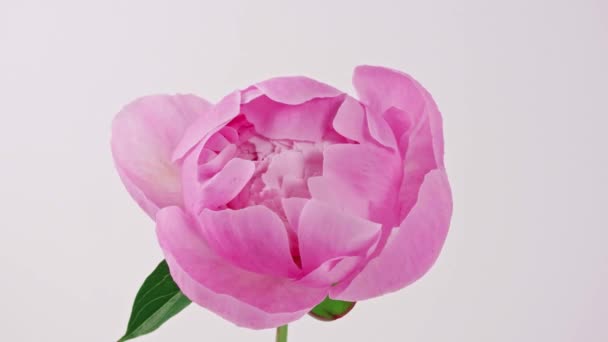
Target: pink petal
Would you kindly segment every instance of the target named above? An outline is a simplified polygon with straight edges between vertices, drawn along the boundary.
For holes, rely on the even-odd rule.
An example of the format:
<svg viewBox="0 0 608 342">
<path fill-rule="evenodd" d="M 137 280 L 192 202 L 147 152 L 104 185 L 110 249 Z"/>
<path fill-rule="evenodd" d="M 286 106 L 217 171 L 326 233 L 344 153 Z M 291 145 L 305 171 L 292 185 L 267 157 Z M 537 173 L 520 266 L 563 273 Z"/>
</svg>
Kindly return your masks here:
<svg viewBox="0 0 608 342">
<path fill-rule="evenodd" d="M 237 325 L 256 329 L 271 328 L 285 324 L 298 319 L 326 297 L 328 290 L 305 287 L 292 280 L 248 272 L 232 265 L 211 251 L 201 238 L 194 221 L 186 216 L 179 207 L 169 207 L 159 211 L 157 218 L 157 235 L 170 269 L 172 277 L 186 296 L 198 304 L 212 311 Z"/>
<path fill-rule="evenodd" d="M 362 105 L 356 100 L 350 96 L 346 96 L 345 99 L 339 108 L 333 121 L 333 129 L 341 135 L 347 138 L 358 142 L 362 142 L 366 141 L 365 135 L 367 130 L 367 127 L 365 111 Z"/>
<path fill-rule="evenodd" d="M 206 148 L 215 152 L 219 152 L 225 148 L 227 146 L 231 144 L 231 142 L 223 135 L 218 131 L 210 136 L 205 145 L 205 149 Z M 221 128 L 225 130 L 226 127 Z"/>
<path fill-rule="evenodd" d="M 313 287 L 319 287 L 323 288 L 333 286 L 340 283 L 344 279 L 357 268 L 365 258 L 361 256 L 350 256 L 348 257 L 339 257 L 328 260 L 323 263 L 298 281 L 301 284 Z"/>
<path fill-rule="evenodd" d="M 283 197 L 288 198 L 294 197 L 305 198 L 310 198 L 311 196 L 307 184 L 307 180 L 290 176 L 284 176 L 281 189 L 282 189 L 282 193 Z"/>
<path fill-rule="evenodd" d="M 367 66 L 360 66 L 355 69 L 353 82 L 362 101 L 375 113 L 382 113 L 386 121 L 392 127 L 401 151 L 405 151 L 404 166 L 404 177 L 399 189 L 399 220 L 403 219 L 415 203 L 418 195 L 418 191 L 425 175 L 431 170 L 438 168 L 443 168 L 443 137 L 441 117 L 436 105 L 428 92 L 417 82 L 407 74 L 386 68 Z M 401 119 L 395 117 L 398 113 L 408 117 Z M 398 137 L 399 132 L 403 133 Z"/>
<path fill-rule="evenodd" d="M 401 289 L 417 280 L 428 271 L 437 258 L 442 247 L 447 234 L 452 210 L 452 203 L 451 194 L 445 171 L 437 168 L 427 174 L 420 190 L 418 201 L 399 228 L 395 228 L 380 255 L 370 261 L 367 266 L 362 270 L 346 288 L 338 286 L 332 289 L 331 297 L 342 300 L 355 301 L 366 299 Z"/>
<path fill-rule="evenodd" d="M 297 198 L 282 198 L 282 206 L 289 224 L 289 228 L 295 233 L 297 233 L 301 213 L 304 207 L 309 200 L 304 198 Z"/>
<path fill-rule="evenodd" d="M 218 132 L 221 134 L 232 144 L 236 144 L 239 140 L 239 136 L 238 131 L 234 128 L 229 126 L 225 126 Z"/>
<path fill-rule="evenodd" d="M 238 91 L 230 94 L 225 97 L 218 103 L 205 115 L 199 118 L 189 126 L 173 152 L 172 156 L 172 160 L 176 161 L 184 157 L 184 155 L 194 147 L 201 141 L 205 142 L 215 133 L 239 114 L 240 106 L 240 94 Z"/>
<path fill-rule="evenodd" d="M 391 107 L 401 109 L 418 120 L 427 116 L 430 123 L 430 131 L 433 138 L 432 143 L 435 161 L 439 167 L 443 167 L 443 137 L 441 115 L 435 103 L 429 93 L 415 80 L 410 76 L 402 72 L 382 67 L 366 66 L 360 66 L 355 69 L 353 77 L 353 83 L 362 102 L 369 106 L 372 111 L 379 113 L 383 113 Z"/>
<path fill-rule="evenodd" d="M 305 163 L 303 154 L 297 151 L 286 151 L 274 156 L 271 160 L 267 170 L 262 176 L 262 179 L 267 187 L 278 189 L 281 187 L 282 181 L 285 176 L 293 176 L 297 178 L 303 178 L 304 161 Z"/>
<path fill-rule="evenodd" d="M 302 210 L 298 227 L 299 248 L 303 270 L 308 273 L 325 262 L 338 257 L 357 256 L 364 256 L 371 247 L 379 240 L 382 225 L 343 213 L 321 202 L 314 200 L 309 200 Z"/>
<path fill-rule="evenodd" d="M 291 105 L 296 105 L 304 103 L 312 99 L 319 98 L 328 98 L 340 96 L 342 92 L 328 85 L 306 77 L 296 76 L 291 77 L 279 77 L 266 80 L 254 85 L 273 101 Z"/>
<path fill-rule="evenodd" d="M 410 76 L 402 72 L 382 67 L 368 66 L 363 65 L 355 68 L 353 76 L 353 83 L 358 94 L 360 101 L 367 105 L 375 111 L 382 113 L 392 106 L 404 110 L 417 113 L 421 113 L 424 109 L 426 100 L 415 80 Z"/>
<path fill-rule="evenodd" d="M 300 258 L 299 245 L 297 234 L 299 221 L 302 209 L 309 199 L 301 198 L 282 198 L 281 201 L 282 209 L 287 221 L 286 223 L 289 240 L 290 251 L 291 255 L 295 258 L 299 266 L 301 266 L 300 262 L 301 262 Z"/>
<path fill-rule="evenodd" d="M 241 104 L 245 104 L 259 97 L 264 95 L 264 93 L 259 89 L 255 86 L 252 85 L 241 91 Z"/>
<path fill-rule="evenodd" d="M 205 163 L 204 163 L 198 167 L 199 171 L 199 175 L 203 178 L 209 177 L 215 174 L 223 168 L 229 161 L 235 157 L 237 151 L 237 147 L 233 144 L 229 144 L 214 157 Z"/>
<path fill-rule="evenodd" d="M 416 84 L 426 100 L 425 112 L 429 119 L 429 124 L 432 137 L 432 144 L 436 162 L 438 167 L 443 168 L 444 166 L 444 151 L 443 124 L 441 114 L 436 104 L 428 91 L 416 82 Z"/>
<path fill-rule="evenodd" d="M 404 174 L 402 182 L 399 189 L 400 207 L 400 219 L 403 219 L 415 204 L 418 198 L 418 193 L 425 176 L 429 171 L 439 167 L 436 162 L 433 152 L 432 137 L 429 125 L 429 120 L 426 118 L 419 122 L 418 127 L 413 128 L 413 132 L 409 136 L 407 140 L 407 148 L 404 161 Z"/>
<path fill-rule="evenodd" d="M 188 126 L 197 119 L 206 115 L 211 105 L 204 100 L 192 95 L 161 95 L 141 98 L 127 105 L 115 118 L 112 125 L 112 137 L 111 141 L 113 157 L 120 175 L 130 194 L 152 218 L 158 209 L 170 205 L 181 205 L 182 201 L 181 186 L 179 176 L 179 167 L 171 162 L 171 152 L 179 142 Z"/>
<path fill-rule="evenodd" d="M 194 209 L 194 213 L 198 213 L 205 208 L 216 209 L 225 205 L 237 196 L 253 176 L 255 169 L 255 165 L 253 161 L 235 158 L 227 162 L 223 169 L 221 170 L 211 178 L 203 183 L 199 194 L 197 203 Z"/>
<path fill-rule="evenodd" d="M 203 234 L 209 246 L 218 254 L 237 266 L 249 271 L 281 277 L 293 277 L 301 272 L 290 255 L 288 235 L 281 219 L 272 211 L 264 206 L 259 205 L 236 210 L 224 210 L 218 211 L 204 210 L 199 216 Z"/>
<path fill-rule="evenodd" d="M 312 198 L 331 205 L 335 208 L 346 213 L 368 219 L 369 218 L 370 202 L 353 188 L 352 184 L 329 177 L 325 176 L 313 177 L 308 179 L 308 187 Z"/>
<path fill-rule="evenodd" d="M 199 199 L 202 185 L 200 180 L 201 176 L 201 170 L 199 169 L 199 165 L 210 161 L 217 157 L 216 153 L 204 148 L 204 143 L 199 143 L 182 161 L 181 175 L 182 189 L 185 209 L 190 212 L 194 212 Z"/>
<path fill-rule="evenodd" d="M 382 115 L 383 113 L 369 109 L 366 112 L 367 123 L 369 128 L 370 135 L 378 142 L 384 146 L 391 148 L 397 148 L 397 140 L 391 127 Z"/>
<path fill-rule="evenodd" d="M 391 107 L 385 111 L 383 116 L 385 121 L 387 122 L 397 140 L 398 145 L 402 154 L 407 150 L 408 137 L 407 135 L 412 127 L 412 119 L 411 115 L 404 111 L 395 107 Z"/>
<path fill-rule="evenodd" d="M 198 281 L 182 268 L 178 260 L 169 253 L 171 252 L 165 252 L 165 258 L 170 268 L 171 276 L 178 285 L 180 289 L 190 300 L 238 326 L 253 329 L 268 329 L 273 328 L 290 323 L 299 319 L 311 310 L 312 307 L 293 312 L 271 313 L 265 311 L 229 295 L 221 294 L 214 292 Z M 240 280 L 238 274 L 231 274 L 230 277 L 236 281 Z M 206 267 L 210 272 L 217 271 Z M 270 300 L 277 300 L 273 298 Z"/>
<path fill-rule="evenodd" d="M 399 187 L 402 173 L 401 166 L 401 158 L 395 152 L 369 144 L 336 144 L 326 148 L 324 152 L 323 178 L 327 178 L 326 185 L 330 188 L 326 191 L 346 188 L 350 190 L 346 192 L 335 192 L 339 202 L 348 203 L 354 200 L 347 196 L 354 196 L 360 199 L 364 199 L 369 202 L 369 219 L 375 222 L 379 222 L 392 226 L 399 224 L 396 217 L 398 203 L 395 190 Z M 316 192 L 309 180 L 309 186 L 314 199 Z"/>
<path fill-rule="evenodd" d="M 301 152 L 304 158 L 303 172 L 304 178 L 312 177 L 321 175 L 323 171 L 323 151 L 324 147 L 320 144 L 313 144 L 298 142 L 296 141 L 293 148 Z M 328 141 L 324 141 L 325 144 Z"/>
<path fill-rule="evenodd" d="M 311 141 L 316 142 L 321 141 L 328 130 L 342 99 L 341 97 L 314 99 L 299 105 L 288 105 L 274 101 L 267 97 L 260 97 L 243 106 L 242 110 L 248 121 L 253 124 L 257 133 L 269 139 L 281 139 Z"/>
</svg>

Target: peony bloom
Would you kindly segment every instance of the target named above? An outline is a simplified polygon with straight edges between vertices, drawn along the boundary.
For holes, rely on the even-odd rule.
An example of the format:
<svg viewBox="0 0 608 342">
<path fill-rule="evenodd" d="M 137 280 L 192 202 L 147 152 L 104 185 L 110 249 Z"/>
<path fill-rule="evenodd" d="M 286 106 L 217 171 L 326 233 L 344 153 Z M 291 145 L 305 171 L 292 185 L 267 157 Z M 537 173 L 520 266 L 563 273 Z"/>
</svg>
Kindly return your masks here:
<svg viewBox="0 0 608 342">
<path fill-rule="evenodd" d="M 276 327 L 298 319 L 326 297 L 350 301 L 358 301 L 401 289 L 421 277 L 436 260 L 447 234 L 452 208 L 451 195 L 443 161 L 443 138 L 441 116 L 429 93 L 416 81 L 404 73 L 380 67 L 360 66 L 354 72 L 353 81 L 359 100 L 332 87 L 305 77 L 280 77 L 267 80 L 230 94 L 214 105 L 194 95 L 165 95 L 144 97 L 128 104 L 113 121 L 112 149 L 117 169 L 129 193 L 156 222 L 156 232 L 172 276 L 184 294 L 194 302 L 241 326 L 258 329 Z"/>
</svg>

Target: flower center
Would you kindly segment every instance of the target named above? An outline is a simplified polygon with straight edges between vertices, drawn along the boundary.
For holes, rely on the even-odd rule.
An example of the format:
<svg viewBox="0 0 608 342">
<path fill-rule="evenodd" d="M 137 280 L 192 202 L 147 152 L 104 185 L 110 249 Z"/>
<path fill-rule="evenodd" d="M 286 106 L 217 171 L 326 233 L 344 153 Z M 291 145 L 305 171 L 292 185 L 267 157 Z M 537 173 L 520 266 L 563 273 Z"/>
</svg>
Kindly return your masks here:
<svg viewBox="0 0 608 342">
<path fill-rule="evenodd" d="M 285 218 L 280 199 L 294 197 L 311 198 L 307 183 L 308 178 L 322 175 L 323 144 L 282 140 L 270 140 L 255 134 L 237 146 L 236 157 L 254 161 L 255 165 L 255 171 L 252 178 L 235 199 L 228 203 L 229 208 L 238 209 L 254 205 L 264 205 L 276 212 L 280 217 Z"/>
</svg>

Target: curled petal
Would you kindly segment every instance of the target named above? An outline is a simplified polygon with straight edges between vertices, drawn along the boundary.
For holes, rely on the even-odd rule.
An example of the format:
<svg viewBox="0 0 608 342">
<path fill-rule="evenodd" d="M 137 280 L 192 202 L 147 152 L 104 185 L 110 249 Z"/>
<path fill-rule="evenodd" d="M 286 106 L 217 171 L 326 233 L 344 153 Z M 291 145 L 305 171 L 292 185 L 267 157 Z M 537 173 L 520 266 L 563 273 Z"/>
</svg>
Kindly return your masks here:
<svg viewBox="0 0 608 342">
<path fill-rule="evenodd" d="M 210 179 L 203 182 L 197 195 L 197 201 L 194 207 L 194 212 L 197 213 L 206 208 L 215 209 L 225 205 L 236 197 L 250 180 L 254 173 L 255 167 L 253 161 L 237 158 L 228 161 L 224 167 Z"/>
<path fill-rule="evenodd" d="M 367 120 L 367 125 L 368 125 L 370 134 L 374 139 L 376 141 L 382 145 L 391 148 L 397 148 L 397 141 L 393 131 L 388 123 L 381 113 L 376 111 L 368 110 L 366 114 Z"/>
<path fill-rule="evenodd" d="M 392 69 L 370 66 L 359 66 L 354 71 L 353 82 L 362 102 L 366 104 L 369 110 L 381 125 L 388 124 L 392 129 L 401 151 L 404 155 L 404 176 L 399 189 L 399 219 L 403 219 L 408 213 L 416 202 L 419 189 L 426 174 L 436 168 L 443 168 L 443 137 L 441 115 L 429 93 L 416 81 L 409 75 Z M 371 124 L 372 135 L 374 130 Z"/>
<path fill-rule="evenodd" d="M 339 108 L 333 121 L 333 127 L 337 133 L 347 138 L 361 143 L 366 141 L 366 137 L 367 127 L 365 111 L 362 105 L 358 101 L 347 95 Z"/>
<path fill-rule="evenodd" d="M 172 153 L 172 160 L 176 161 L 184 157 L 189 151 L 200 143 L 204 145 L 207 140 L 215 133 L 239 114 L 240 106 L 240 92 L 233 92 L 225 97 L 218 103 L 213 106 L 204 116 L 200 117 L 190 125 L 175 148 Z"/>
<path fill-rule="evenodd" d="M 412 117 L 415 122 L 429 118 L 429 133 L 432 137 L 431 143 L 435 161 L 438 167 L 443 167 L 443 138 L 441 114 L 429 93 L 415 80 L 410 76 L 402 72 L 387 68 L 371 66 L 360 66 L 355 69 L 353 76 L 353 82 L 361 101 L 369 107 L 371 111 L 383 114 L 392 107 L 400 109 Z M 402 137 L 396 137 L 397 141 Z"/>
<path fill-rule="evenodd" d="M 235 144 L 230 144 L 220 151 L 217 155 L 213 157 L 208 161 L 199 166 L 198 167 L 198 173 L 199 177 L 203 178 L 207 178 L 212 176 L 221 170 L 228 162 L 234 158 L 237 152 L 237 148 Z M 194 166 L 194 170 L 196 171 L 197 166 Z"/>
<path fill-rule="evenodd" d="M 407 149 L 408 137 L 412 124 L 412 120 L 411 116 L 403 110 L 393 107 L 391 107 L 385 111 L 383 117 L 390 127 L 394 135 L 397 140 L 397 145 L 399 146 L 400 152 L 403 155 Z"/>
</svg>

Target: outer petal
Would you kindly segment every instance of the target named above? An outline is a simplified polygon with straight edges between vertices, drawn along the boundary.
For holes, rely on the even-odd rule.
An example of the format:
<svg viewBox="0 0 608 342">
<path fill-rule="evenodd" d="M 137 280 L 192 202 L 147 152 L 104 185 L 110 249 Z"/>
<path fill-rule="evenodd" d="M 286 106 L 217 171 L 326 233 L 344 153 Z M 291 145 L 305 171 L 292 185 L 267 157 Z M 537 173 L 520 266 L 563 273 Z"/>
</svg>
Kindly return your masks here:
<svg viewBox="0 0 608 342">
<path fill-rule="evenodd" d="M 331 298 L 354 301 L 366 299 L 398 290 L 412 283 L 426 273 L 436 260 L 446 237 L 452 211 L 452 203 L 451 194 L 445 171 L 441 169 L 436 169 L 427 174 L 421 187 L 418 201 L 400 227 L 393 230 L 391 235 L 380 255 L 370 261 L 348 286 L 339 286 L 332 289 Z"/>
<path fill-rule="evenodd" d="M 313 198 L 327 201 L 335 206 L 342 206 L 351 204 L 358 206 L 353 208 L 346 208 L 351 212 L 361 210 L 360 206 L 363 201 L 369 201 L 369 215 L 363 217 L 373 221 L 387 224 L 392 227 L 398 224 L 395 213 L 397 208 L 395 189 L 399 186 L 401 178 L 401 159 L 395 152 L 369 144 L 336 144 L 328 147 L 324 150 L 323 177 L 324 181 L 309 179 L 309 187 Z M 366 211 L 359 211 L 359 215 L 365 215 Z"/>
<path fill-rule="evenodd" d="M 200 117 L 204 117 L 211 105 L 207 101 L 192 95 L 160 95 L 141 98 L 127 105 L 115 118 L 112 125 L 112 151 L 116 166 L 123 181 L 129 192 L 137 202 L 153 218 L 159 208 L 171 205 L 178 205 L 182 204 L 181 186 L 179 178 L 179 167 L 171 162 L 171 154 L 189 125 Z"/>
<path fill-rule="evenodd" d="M 321 202 L 314 200 L 310 200 L 305 205 L 301 213 L 298 228 L 299 248 L 303 270 L 308 273 L 325 262 L 339 257 L 360 256 L 365 256 L 370 248 L 378 241 L 381 233 L 381 225 L 361 218 L 343 213 Z"/>
<path fill-rule="evenodd" d="M 383 137 L 379 141 L 386 140 L 386 127 L 375 133 L 373 121 L 379 124 L 376 128 L 389 125 L 392 129 L 401 151 L 405 151 L 404 162 L 404 177 L 400 187 L 399 196 L 400 203 L 399 218 L 403 219 L 415 203 L 418 195 L 418 191 L 425 175 L 431 170 L 438 168 L 443 168 L 443 137 L 441 115 L 430 95 L 421 85 L 410 76 L 398 71 L 380 67 L 361 66 L 356 68 L 353 77 L 353 82 L 361 100 L 366 104 L 369 110 L 368 121 L 373 136 Z M 398 115 L 408 116 L 400 119 Z M 376 133 L 383 132 L 381 136 Z"/>
<path fill-rule="evenodd" d="M 443 167 L 443 137 L 441 115 L 435 103 L 428 92 L 415 80 L 410 76 L 402 72 L 382 67 L 366 66 L 359 66 L 354 70 L 353 83 L 361 101 L 368 105 L 371 111 L 378 113 L 384 113 L 392 107 L 400 109 L 408 113 L 418 120 L 428 116 L 430 133 L 433 137 L 432 144 L 436 163 L 438 167 Z M 401 137 L 396 137 L 398 142 Z"/>
<path fill-rule="evenodd" d="M 215 293 L 191 277 L 189 273 L 184 270 L 176 259 L 171 254 L 165 253 L 166 260 L 170 267 L 171 276 L 179 286 L 181 291 L 191 300 L 199 305 L 204 307 L 239 326 L 254 329 L 264 329 L 273 328 L 287 324 L 300 318 L 310 311 L 310 308 L 294 312 L 276 313 L 270 313 L 248 304 L 228 295 Z"/>
<path fill-rule="evenodd" d="M 157 235 L 170 269 L 172 276 L 185 295 L 196 303 L 241 326 L 257 329 L 272 328 L 296 320 L 325 298 L 328 289 L 309 288 L 287 279 L 252 273 L 233 266 L 211 251 L 201 238 L 193 221 L 178 207 L 169 207 L 158 212 L 157 219 Z"/>
<path fill-rule="evenodd" d="M 290 254 L 288 235 L 281 219 L 272 211 L 264 206 L 259 205 L 237 210 L 225 210 L 217 211 L 205 210 L 200 214 L 201 230 L 209 246 L 219 255 L 230 261 L 235 265 L 253 272 L 283 277 L 294 277 L 300 273 Z"/>
<path fill-rule="evenodd" d="M 298 76 L 282 77 L 273 78 L 260 82 L 255 85 L 258 89 L 272 100 L 285 104 L 294 105 L 301 104 L 315 98 L 327 98 L 341 96 L 342 92 L 328 85 L 306 77 Z"/>
<path fill-rule="evenodd" d="M 404 165 L 404 176 L 399 190 L 400 208 L 400 213 L 399 218 L 403 219 L 415 204 L 418 197 L 418 192 L 426 174 L 438 166 L 434 159 L 432 141 L 433 138 L 429 129 L 429 117 L 425 117 L 419 122 L 418 127 L 413 128 L 413 131 L 407 139 L 407 150 L 405 154 Z"/>
</svg>

